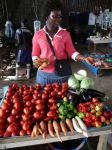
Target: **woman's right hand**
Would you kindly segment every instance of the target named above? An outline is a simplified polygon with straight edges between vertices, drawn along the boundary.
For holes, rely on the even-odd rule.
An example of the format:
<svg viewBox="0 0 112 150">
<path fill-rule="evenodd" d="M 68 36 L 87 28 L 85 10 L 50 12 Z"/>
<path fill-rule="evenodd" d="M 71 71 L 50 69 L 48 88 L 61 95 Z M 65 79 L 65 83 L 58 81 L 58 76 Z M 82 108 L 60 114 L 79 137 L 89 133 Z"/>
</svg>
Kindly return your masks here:
<svg viewBox="0 0 112 150">
<path fill-rule="evenodd" d="M 34 67 L 42 70 L 43 69 L 49 65 L 49 62 L 47 58 L 37 58 L 39 59 L 35 59 L 33 62 Z"/>
</svg>

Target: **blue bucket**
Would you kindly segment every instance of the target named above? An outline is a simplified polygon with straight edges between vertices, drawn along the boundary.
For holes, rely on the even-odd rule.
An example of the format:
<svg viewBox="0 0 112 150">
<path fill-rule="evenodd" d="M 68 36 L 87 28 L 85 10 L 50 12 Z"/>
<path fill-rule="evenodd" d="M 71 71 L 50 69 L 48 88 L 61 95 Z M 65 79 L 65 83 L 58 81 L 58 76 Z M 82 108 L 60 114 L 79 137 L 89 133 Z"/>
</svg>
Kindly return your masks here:
<svg viewBox="0 0 112 150">
<path fill-rule="evenodd" d="M 76 140 L 64 141 L 63 143 L 56 142 L 56 143 L 50 144 L 51 146 L 50 146 L 52 150 L 68 150 L 69 149 L 69 150 L 80 150 L 84 146 L 87 140 L 87 138 L 83 138 L 83 139 L 76 139 Z M 76 143 L 78 141 L 78 145 L 76 146 Z M 63 144 L 63 143 L 66 143 L 66 144 Z M 80 141 L 80 144 L 79 144 Z M 68 145 L 67 145 L 68 142 Z M 79 141 L 78 140 L 79 140 Z"/>
</svg>

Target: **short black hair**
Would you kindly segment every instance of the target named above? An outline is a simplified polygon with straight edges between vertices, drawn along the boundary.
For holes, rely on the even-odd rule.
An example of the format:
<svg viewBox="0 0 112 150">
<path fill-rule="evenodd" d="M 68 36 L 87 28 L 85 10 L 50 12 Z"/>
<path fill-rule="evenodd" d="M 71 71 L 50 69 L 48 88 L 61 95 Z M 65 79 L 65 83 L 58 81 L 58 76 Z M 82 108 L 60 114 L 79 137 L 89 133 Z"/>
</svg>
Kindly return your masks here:
<svg viewBox="0 0 112 150">
<path fill-rule="evenodd" d="M 63 7 L 61 1 L 59 0 L 44 0 L 44 3 L 42 8 L 41 17 L 42 21 L 45 22 L 47 16 L 48 17 L 49 16 L 51 11 L 58 10 L 59 10 L 63 11 Z"/>
</svg>

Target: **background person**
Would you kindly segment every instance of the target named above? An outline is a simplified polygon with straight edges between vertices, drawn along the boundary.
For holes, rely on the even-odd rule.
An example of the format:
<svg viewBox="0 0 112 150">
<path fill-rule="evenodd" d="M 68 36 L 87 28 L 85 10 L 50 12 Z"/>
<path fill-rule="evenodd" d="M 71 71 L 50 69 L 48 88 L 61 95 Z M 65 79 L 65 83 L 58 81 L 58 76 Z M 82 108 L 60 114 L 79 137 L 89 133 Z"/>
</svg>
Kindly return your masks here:
<svg viewBox="0 0 112 150">
<path fill-rule="evenodd" d="M 17 46 L 19 47 L 18 54 L 17 52 L 16 65 L 16 71 L 17 69 L 16 74 L 17 79 L 19 74 L 18 70 L 20 64 L 22 66 L 26 65 L 27 67 L 27 73 L 26 77 L 29 78 L 30 78 L 30 69 L 29 69 L 32 62 L 32 55 L 31 57 L 32 49 L 32 34 L 30 30 L 28 28 L 28 23 L 27 19 L 22 19 L 21 22 L 21 28 L 17 29 L 16 32 L 15 37 Z M 24 74 L 26 74 L 26 70 L 24 68 L 23 73 Z"/>
</svg>

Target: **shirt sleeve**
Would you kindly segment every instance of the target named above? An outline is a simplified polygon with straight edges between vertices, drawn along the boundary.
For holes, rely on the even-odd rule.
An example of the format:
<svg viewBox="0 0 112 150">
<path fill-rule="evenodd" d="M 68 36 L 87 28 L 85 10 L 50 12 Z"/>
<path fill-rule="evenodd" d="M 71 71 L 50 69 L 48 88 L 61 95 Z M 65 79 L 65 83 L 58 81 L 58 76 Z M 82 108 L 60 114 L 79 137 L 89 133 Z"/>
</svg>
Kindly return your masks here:
<svg viewBox="0 0 112 150">
<path fill-rule="evenodd" d="M 69 56 L 69 57 L 73 57 L 72 56 L 76 51 L 77 53 L 76 49 L 75 49 L 73 44 L 72 41 L 71 37 L 69 32 L 68 31 L 66 37 L 65 46 L 66 50 Z"/>
<path fill-rule="evenodd" d="M 32 44 L 32 57 L 33 59 L 35 55 L 36 56 L 39 57 L 41 52 L 41 49 L 38 42 L 38 33 L 35 33 L 33 37 Z M 35 56 L 35 58 L 36 58 L 36 57 Z"/>
</svg>

